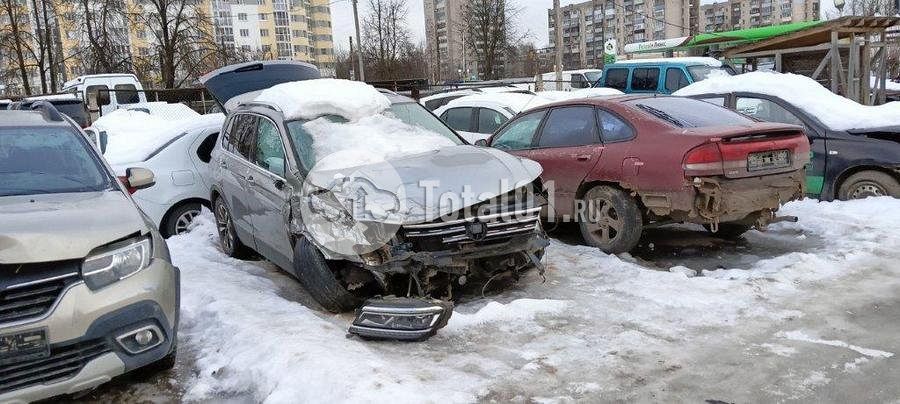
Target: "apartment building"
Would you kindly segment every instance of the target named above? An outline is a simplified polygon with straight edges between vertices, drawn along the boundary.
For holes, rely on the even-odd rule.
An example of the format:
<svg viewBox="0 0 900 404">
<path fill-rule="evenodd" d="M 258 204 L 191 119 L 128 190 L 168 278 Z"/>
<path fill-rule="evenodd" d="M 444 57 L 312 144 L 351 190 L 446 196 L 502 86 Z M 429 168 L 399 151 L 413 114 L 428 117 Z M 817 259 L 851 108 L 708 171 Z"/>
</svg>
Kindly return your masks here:
<svg viewBox="0 0 900 404">
<path fill-rule="evenodd" d="M 683 37 L 699 32 L 712 32 L 772 25 L 818 19 L 819 13 L 819 0 L 734 0 L 699 6 L 699 19 L 691 0 L 590 0 L 561 7 L 562 18 L 563 64 L 566 69 L 593 67 L 600 66 L 603 56 L 603 42 L 614 38 L 621 50 L 625 44 Z M 548 9 L 548 19 L 550 48 L 555 50 L 555 14 L 553 9 Z"/>
<path fill-rule="evenodd" d="M 730 30 L 752 28 L 796 22 L 815 20 L 820 18 L 820 5 L 819 0 L 730 0 L 701 6 L 701 27 L 703 32 L 718 32 Z"/>
<path fill-rule="evenodd" d="M 620 48 L 627 43 L 650 41 L 689 35 L 692 22 L 691 4 L 689 0 L 590 0 L 580 3 L 572 4 L 561 7 L 563 54 L 563 64 L 566 69 L 596 67 L 601 65 L 603 58 L 603 44 L 610 39 L 614 39 Z M 550 48 L 555 49 L 555 12 L 551 7 L 548 11 L 548 19 Z"/>
<path fill-rule="evenodd" d="M 426 34 L 426 47 L 432 79 L 434 81 L 458 80 L 470 75 L 473 71 L 477 72 L 477 65 L 471 52 L 467 52 L 459 26 L 463 7 L 466 0 L 423 0 Z"/>
<path fill-rule="evenodd" d="M 197 52 L 218 52 L 226 49 L 246 59 L 275 59 L 304 61 L 317 65 L 325 76 L 334 76 L 334 60 L 330 0 L 187 0 L 195 12 L 202 15 L 201 19 L 207 23 L 202 27 L 194 27 L 208 34 L 217 49 L 211 49 L 210 44 L 198 45 Z M 79 57 L 89 45 L 89 36 L 84 32 L 82 3 L 68 0 L 46 0 L 53 19 L 49 26 L 57 59 L 55 64 L 60 67 L 57 77 L 58 85 L 85 72 L 85 62 Z M 142 66 L 140 60 L 152 53 L 154 34 L 149 27 L 137 23 L 122 13 L 105 13 L 108 19 L 103 23 L 115 59 L 128 61 L 128 69 L 152 71 L 159 68 L 152 63 Z M 5 46 L 0 51 L 0 84 L 5 94 L 14 95 L 24 93 L 16 62 Z M 16 1 L 18 15 L 19 29 L 36 34 L 38 25 L 32 1 Z M 153 12 L 152 5 L 144 0 L 117 0 L 122 8 L 130 15 Z M 40 76 L 33 60 L 28 60 L 28 81 L 32 91 L 40 91 Z M 89 6 L 94 8 L 95 15 L 100 15 L 100 8 L 111 4 L 91 1 Z M 4 15 L 0 17 L 0 25 L 9 26 L 9 18 Z M 31 49 L 37 49 L 36 43 L 30 43 Z"/>
<path fill-rule="evenodd" d="M 334 62 L 332 28 L 329 4 L 329 0 L 211 0 L 217 41 L 228 47 L 232 47 L 255 59 L 272 59 L 304 61 L 317 65 L 325 76 L 334 75 Z"/>
</svg>

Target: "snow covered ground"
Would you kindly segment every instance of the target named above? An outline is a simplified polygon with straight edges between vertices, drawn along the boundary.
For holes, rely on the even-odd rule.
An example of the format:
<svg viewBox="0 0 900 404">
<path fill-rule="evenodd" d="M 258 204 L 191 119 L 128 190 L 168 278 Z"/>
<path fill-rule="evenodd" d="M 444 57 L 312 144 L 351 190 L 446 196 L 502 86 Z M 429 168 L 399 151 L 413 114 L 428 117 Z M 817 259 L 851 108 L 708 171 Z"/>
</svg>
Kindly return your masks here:
<svg viewBox="0 0 900 404">
<path fill-rule="evenodd" d="M 266 262 L 232 260 L 219 252 L 210 214 L 202 216 L 193 232 L 168 240 L 173 258 L 182 271 L 182 309 L 179 369 L 150 382 L 103 387 L 88 398 L 99 401 L 128 399 L 260 402 L 588 402 L 618 400 L 661 401 L 890 401 L 900 397 L 900 338 L 900 200 L 879 198 L 859 201 L 824 203 L 808 200 L 788 204 L 781 213 L 799 216 L 799 223 L 778 223 L 765 233 L 751 232 L 738 245 L 694 243 L 702 234 L 681 229 L 668 230 L 664 239 L 645 242 L 637 254 L 608 255 L 591 248 L 555 240 L 544 257 L 548 268 L 545 284 L 535 272 L 504 292 L 459 304 L 448 326 L 424 343 L 368 342 L 345 337 L 351 315 L 330 315 L 318 309 L 297 282 Z"/>
</svg>

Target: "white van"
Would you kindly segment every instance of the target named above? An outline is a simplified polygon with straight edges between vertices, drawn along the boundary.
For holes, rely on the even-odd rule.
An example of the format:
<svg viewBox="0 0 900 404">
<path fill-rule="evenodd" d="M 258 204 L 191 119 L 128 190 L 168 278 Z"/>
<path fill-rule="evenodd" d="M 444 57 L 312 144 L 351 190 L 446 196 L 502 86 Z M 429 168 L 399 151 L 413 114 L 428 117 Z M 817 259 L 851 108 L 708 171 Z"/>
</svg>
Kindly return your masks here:
<svg viewBox="0 0 900 404">
<path fill-rule="evenodd" d="M 578 89 L 589 88 L 601 78 L 603 69 L 582 69 L 578 70 L 567 70 L 562 72 L 562 91 L 570 91 L 574 89 Z M 557 90 L 557 81 L 555 72 L 550 72 L 535 76 L 535 82 L 543 81 L 543 90 Z"/>
<path fill-rule="evenodd" d="M 64 83 L 62 91 L 76 94 L 84 100 L 93 116 L 97 113 L 105 115 L 119 108 L 127 107 L 128 105 L 147 102 L 146 96 L 143 92 L 143 87 L 134 74 L 116 73 L 112 74 L 96 74 L 80 76 Z M 99 90 L 110 90 L 108 92 Z"/>
</svg>

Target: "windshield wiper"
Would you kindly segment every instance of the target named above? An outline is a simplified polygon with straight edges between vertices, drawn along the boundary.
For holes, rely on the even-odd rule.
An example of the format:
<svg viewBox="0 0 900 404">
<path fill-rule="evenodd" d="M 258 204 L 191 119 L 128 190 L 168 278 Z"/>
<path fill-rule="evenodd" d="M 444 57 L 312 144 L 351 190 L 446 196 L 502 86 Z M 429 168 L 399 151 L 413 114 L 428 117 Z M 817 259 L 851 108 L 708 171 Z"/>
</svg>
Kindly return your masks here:
<svg viewBox="0 0 900 404">
<path fill-rule="evenodd" d="M 665 112 L 655 108 L 648 106 L 644 104 L 637 104 L 637 107 L 649 112 L 654 115 L 675 125 L 679 127 L 683 127 L 686 125 L 676 118 L 669 114 Z"/>
</svg>

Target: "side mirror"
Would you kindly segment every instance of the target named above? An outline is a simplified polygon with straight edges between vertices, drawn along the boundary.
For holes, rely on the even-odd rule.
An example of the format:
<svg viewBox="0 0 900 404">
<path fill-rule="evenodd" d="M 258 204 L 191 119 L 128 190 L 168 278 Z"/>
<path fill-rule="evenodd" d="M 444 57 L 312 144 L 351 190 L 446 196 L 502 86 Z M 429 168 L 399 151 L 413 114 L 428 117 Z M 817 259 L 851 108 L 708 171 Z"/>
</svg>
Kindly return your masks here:
<svg viewBox="0 0 900 404">
<path fill-rule="evenodd" d="M 126 169 L 126 175 L 125 179 L 127 183 L 125 184 L 129 189 L 129 191 L 143 189 L 153 186 L 155 183 L 155 178 L 154 174 L 151 170 L 144 168 L 135 167 Z"/>
<path fill-rule="evenodd" d="M 474 145 L 477 146 L 484 147 L 488 147 L 488 143 L 486 139 L 479 139 L 475 141 Z"/>
</svg>

